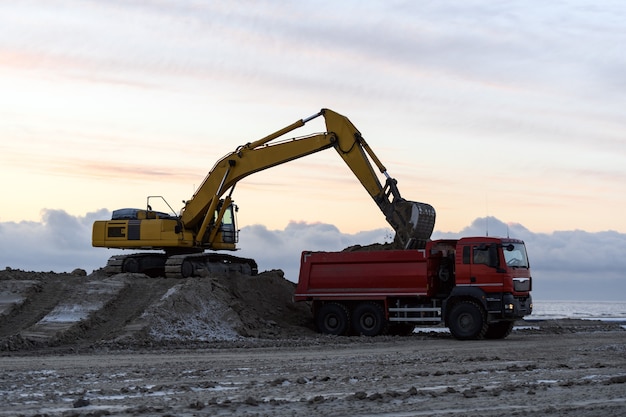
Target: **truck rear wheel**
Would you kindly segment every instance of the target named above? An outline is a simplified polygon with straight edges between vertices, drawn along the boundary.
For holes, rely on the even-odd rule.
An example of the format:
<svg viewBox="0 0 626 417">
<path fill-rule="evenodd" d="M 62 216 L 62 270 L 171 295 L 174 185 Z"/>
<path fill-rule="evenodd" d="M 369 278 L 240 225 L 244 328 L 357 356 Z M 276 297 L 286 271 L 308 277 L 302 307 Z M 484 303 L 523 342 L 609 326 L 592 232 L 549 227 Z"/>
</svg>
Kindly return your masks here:
<svg viewBox="0 0 626 417">
<path fill-rule="evenodd" d="M 461 301 L 452 307 L 448 320 L 448 325 L 451 332 L 454 337 L 459 340 L 478 339 L 482 339 L 487 331 L 487 324 L 483 313 L 483 309 L 476 303 L 472 301 Z"/>
<path fill-rule="evenodd" d="M 354 310 L 352 314 L 352 330 L 358 335 L 371 336 L 375 336 L 383 333 L 386 327 L 386 321 L 383 308 L 378 303 L 366 302 L 358 305 Z"/>
<path fill-rule="evenodd" d="M 318 330 L 322 333 L 336 335 L 342 335 L 347 333 L 349 326 L 349 314 L 347 309 L 343 304 L 335 303 L 327 303 L 322 305 L 316 315 L 316 323 Z"/>
</svg>

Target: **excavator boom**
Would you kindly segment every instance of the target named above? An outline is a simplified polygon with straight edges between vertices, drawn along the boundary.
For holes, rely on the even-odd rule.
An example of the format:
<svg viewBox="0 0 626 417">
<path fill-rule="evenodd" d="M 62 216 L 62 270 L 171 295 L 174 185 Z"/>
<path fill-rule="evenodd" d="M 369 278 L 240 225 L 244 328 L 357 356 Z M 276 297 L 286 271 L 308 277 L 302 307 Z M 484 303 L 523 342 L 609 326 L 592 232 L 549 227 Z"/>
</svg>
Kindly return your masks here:
<svg viewBox="0 0 626 417">
<path fill-rule="evenodd" d="M 405 200 L 401 196 L 397 186 L 397 181 L 389 176 L 385 167 L 366 142 L 356 127 L 344 116 L 330 110 L 323 110 L 326 121 L 327 130 L 337 132 L 340 139 L 336 150 L 365 188 L 383 213 L 387 221 L 392 227 L 396 233 L 395 240 L 396 245 L 405 249 L 424 248 L 433 231 L 435 222 L 435 209 L 429 204 Z M 381 186 L 377 176 L 372 167 L 370 160 L 374 163 L 379 170 L 386 178 L 385 187 Z"/>
</svg>

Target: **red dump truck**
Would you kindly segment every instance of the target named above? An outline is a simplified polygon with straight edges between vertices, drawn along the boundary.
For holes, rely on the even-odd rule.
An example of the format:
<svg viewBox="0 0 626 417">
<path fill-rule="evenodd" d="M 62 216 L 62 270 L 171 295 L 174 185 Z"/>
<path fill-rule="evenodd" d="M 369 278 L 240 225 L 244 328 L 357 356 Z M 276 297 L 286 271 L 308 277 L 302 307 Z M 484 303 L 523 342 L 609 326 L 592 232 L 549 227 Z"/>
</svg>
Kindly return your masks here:
<svg viewBox="0 0 626 417">
<path fill-rule="evenodd" d="M 410 334 L 417 325 L 433 325 L 443 322 L 456 339 L 503 339 L 511 333 L 514 321 L 532 313 L 530 268 L 524 242 L 516 239 L 489 237 L 468 237 L 455 240 L 450 239 L 429 241 L 422 250 L 383 250 L 371 251 L 315 252 L 306 251 L 302 253 L 300 273 L 294 299 L 311 303 L 316 326 L 320 332 L 337 335 L 350 334 L 372 336 L 383 334 Z"/>
</svg>

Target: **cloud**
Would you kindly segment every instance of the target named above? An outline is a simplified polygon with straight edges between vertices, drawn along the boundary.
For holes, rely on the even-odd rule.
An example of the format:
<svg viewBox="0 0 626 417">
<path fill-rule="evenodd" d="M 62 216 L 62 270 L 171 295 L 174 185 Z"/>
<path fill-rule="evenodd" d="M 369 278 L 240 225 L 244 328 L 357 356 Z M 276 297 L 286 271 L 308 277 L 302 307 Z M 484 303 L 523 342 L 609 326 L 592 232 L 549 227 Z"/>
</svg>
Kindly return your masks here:
<svg viewBox="0 0 626 417">
<path fill-rule="evenodd" d="M 626 245 L 626 234 L 610 231 L 592 233 L 580 230 L 534 233 L 518 223 L 506 223 L 494 217 L 478 218 L 459 232 L 435 231 L 433 239 L 469 236 L 507 236 L 523 239 L 526 243 L 534 279 L 533 295 L 536 300 L 626 300 L 626 259 L 623 255 Z M 0 222 L 0 266 L 36 271 L 68 272 L 78 267 L 91 271 L 104 266 L 108 257 L 121 252 L 91 247 L 91 227 L 94 220 L 110 218 L 110 211 L 103 209 L 88 213 L 84 216 L 73 216 L 62 210 L 43 209 L 40 222 Z M 282 230 L 272 230 L 258 224 L 241 228 L 238 256 L 253 258 L 258 262 L 260 271 L 282 268 L 287 279 L 297 282 L 301 252 L 305 250 L 318 251 L 338 251 L 356 244 L 386 243 L 394 239 L 390 229 L 378 229 L 351 234 L 341 232 L 335 225 L 292 221 Z"/>
<path fill-rule="evenodd" d="M 328 87 L 349 89 L 353 93 L 377 83 L 376 94 L 386 94 L 390 85 L 379 83 L 381 71 L 391 75 L 403 74 L 390 100 L 406 89 L 406 78 L 416 74 L 439 77 L 443 74 L 482 85 L 498 85 L 508 88 L 521 84 L 527 89 L 533 82 L 544 88 L 569 81 L 562 73 L 585 79 L 610 83 L 601 90 L 614 91 L 613 85 L 624 84 L 619 70 L 623 63 L 619 48 L 597 48 L 608 38 L 618 43 L 621 25 L 620 7 L 616 5 L 587 9 L 559 6 L 497 5 L 462 5 L 452 2 L 442 2 L 432 5 L 408 2 L 391 6 L 383 4 L 331 2 L 324 6 L 303 2 L 278 6 L 272 2 L 232 4 L 185 2 L 169 4 L 146 2 L 120 3 L 77 3 L 61 12 L 42 1 L 2 7 L 0 20 L 9 36 L 4 61 L 19 68 L 32 68 L 34 62 L 45 67 L 68 68 L 68 74 L 103 81 L 141 83 L 145 72 L 177 76 L 223 78 L 238 82 L 244 78 L 254 81 L 284 83 L 312 82 L 311 88 L 320 88 L 320 83 Z M 367 75 L 367 84 L 352 76 L 356 69 Z"/>
<path fill-rule="evenodd" d="M 94 220 L 110 218 L 110 211 L 103 209 L 89 213 L 84 216 L 73 216 L 62 210 L 43 209 L 41 213 L 41 221 L 0 222 L 0 267 L 8 267 L 33 271 L 41 271 L 70 272 L 76 268 L 82 268 L 90 272 L 105 265 L 107 260 L 115 252 L 91 247 L 91 228 Z"/>
<path fill-rule="evenodd" d="M 435 232 L 432 238 L 458 238 L 462 236 L 483 236 L 487 233 L 491 236 L 508 236 L 525 240 L 533 274 L 534 298 L 544 300 L 626 300 L 626 258 L 623 253 L 626 246 L 626 234 L 610 231 L 605 231 L 592 233 L 581 230 L 563 231 L 556 231 L 549 233 L 534 233 L 518 223 L 505 223 L 493 217 L 475 219 L 472 224 L 458 232 Z"/>
</svg>

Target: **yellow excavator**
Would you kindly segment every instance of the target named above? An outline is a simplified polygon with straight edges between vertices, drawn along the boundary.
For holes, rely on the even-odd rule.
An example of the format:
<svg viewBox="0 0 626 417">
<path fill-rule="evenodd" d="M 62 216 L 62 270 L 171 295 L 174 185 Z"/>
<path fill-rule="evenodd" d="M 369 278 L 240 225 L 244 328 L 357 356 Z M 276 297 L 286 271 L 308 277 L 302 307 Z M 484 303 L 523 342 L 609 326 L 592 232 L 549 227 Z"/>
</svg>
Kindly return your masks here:
<svg viewBox="0 0 626 417">
<path fill-rule="evenodd" d="M 231 198 L 237 182 L 250 174 L 330 148 L 336 150 L 376 203 L 396 233 L 394 242 L 397 248 L 416 249 L 424 248 L 432 233 L 435 221 L 435 209 L 428 204 L 408 201 L 401 197 L 397 187 L 397 181 L 389 176 L 386 169 L 348 118 L 326 108 L 307 118 L 302 119 L 259 140 L 240 146 L 215 164 L 191 199 L 186 202 L 179 215 L 152 210 L 149 199 L 161 196 L 149 196 L 146 209 L 121 209 L 113 211 L 111 220 L 96 221 L 93 226 L 92 242 L 94 247 L 158 251 L 111 256 L 104 270 L 110 274 L 125 272 L 180 278 L 204 275 L 208 272 L 226 272 L 235 271 L 252 275 L 257 274 L 257 263 L 253 260 L 220 253 L 214 251 L 235 250 L 239 231 L 236 224 L 237 207 Z M 322 115 L 326 124 L 326 132 L 271 142 L 302 126 Z M 386 178 L 384 187 L 380 182 L 370 160 Z"/>
</svg>

